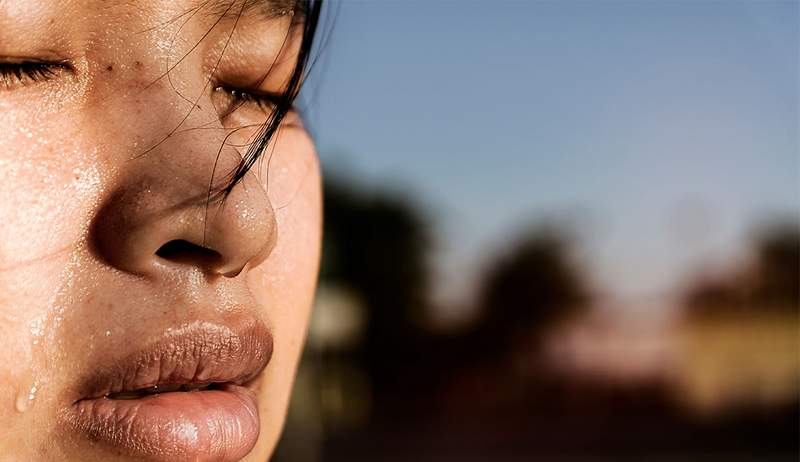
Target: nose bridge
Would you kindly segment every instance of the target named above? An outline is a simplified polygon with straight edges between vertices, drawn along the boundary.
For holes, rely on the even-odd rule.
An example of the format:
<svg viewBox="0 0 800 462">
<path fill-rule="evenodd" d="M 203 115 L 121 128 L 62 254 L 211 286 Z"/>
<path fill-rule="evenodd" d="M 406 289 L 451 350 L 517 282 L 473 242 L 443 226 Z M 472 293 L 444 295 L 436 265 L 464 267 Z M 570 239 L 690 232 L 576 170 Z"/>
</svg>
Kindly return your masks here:
<svg viewBox="0 0 800 462">
<path fill-rule="evenodd" d="M 148 73 L 131 75 L 125 70 L 120 71 L 120 76 L 111 79 L 110 83 L 114 88 L 96 92 L 104 97 L 94 106 L 102 115 L 101 124 L 113 127 L 114 132 L 125 131 L 133 142 L 131 152 L 123 153 L 129 160 L 146 156 L 167 144 L 181 144 L 191 148 L 191 141 L 207 144 L 219 138 L 218 149 L 224 137 L 222 128 L 210 98 L 210 81 L 185 73 L 176 74 L 178 67 L 160 74 Z M 191 134 L 193 139 L 188 139 L 185 134 Z M 222 154 L 226 154 L 231 149 L 225 149 Z"/>
<path fill-rule="evenodd" d="M 131 126 L 131 115 L 135 116 L 135 130 L 139 138 L 138 149 L 148 149 L 174 131 L 200 125 L 208 120 L 202 121 L 204 104 L 209 110 L 207 79 L 202 70 L 206 44 L 204 40 L 204 26 L 201 20 L 186 21 L 181 24 L 175 23 L 174 18 L 179 12 L 167 7 L 153 11 L 130 4 L 127 23 L 110 17 L 106 27 L 93 31 L 96 36 L 86 47 L 89 79 L 86 94 L 88 109 L 105 115 L 98 122 L 118 129 Z"/>
</svg>

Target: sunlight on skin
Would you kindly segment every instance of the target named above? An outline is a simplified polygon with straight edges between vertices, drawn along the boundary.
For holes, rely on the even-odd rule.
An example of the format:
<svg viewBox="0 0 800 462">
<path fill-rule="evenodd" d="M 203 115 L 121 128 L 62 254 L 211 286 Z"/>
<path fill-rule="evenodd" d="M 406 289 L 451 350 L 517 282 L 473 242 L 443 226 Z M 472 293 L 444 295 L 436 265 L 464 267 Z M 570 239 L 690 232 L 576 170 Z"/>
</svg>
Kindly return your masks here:
<svg viewBox="0 0 800 462">
<path fill-rule="evenodd" d="M 300 36 L 290 32 L 293 15 L 213 15 L 207 1 L 0 1 L 0 137 L 0 195 L 0 331 L 0 416 L 4 423 L 0 444 L 2 460 L 200 460 L 200 456 L 223 460 L 267 460 L 278 439 L 304 338 L 316 283 L 321 239 L 321 180 L 314 146 L 297 115 L 289 115 L 262 159 L 221 204 L 206 205 L 209 184 L 223 186 L 267 116 L 270 103 L 258 104 L 254 99 L 232 100 L 243 92 L 272 95 L 281 91 L 295 67 Z M 74 410 L 89 398 L 84 391 L 92 376 L 125 370 L 127 358 L 136 357 L 136 373 L 148 370 L 147 361 L 161 361 L 161 373 L 186 383 L 184 360 L 195 360 L 196 376 L 221 377 L 239 365 L 226 364 L 219 351 L 245 352 L 251 330 L 273 350 L 264 370 L 241 391 L 174 392 L 133 400 L 98 398 L 119 407 L 105 420 Z M 237 401 L 254 391 L 260 428 L 238 435 L 234 427 L 250 418 Z M 182 329 L 199 332 L 187 354 L 164 340 Z M 189 398 L 181 408 L 169 395 Z M 231 11 L 243 10 L 240 1 L 231 2 Z M 174 251 L 165 251 L 167 242 L 179 242 Z M 203 408 L 218 398 L 224 405 Z M 120 383 L 134 382 L 129 373 Z"/>
</svg>

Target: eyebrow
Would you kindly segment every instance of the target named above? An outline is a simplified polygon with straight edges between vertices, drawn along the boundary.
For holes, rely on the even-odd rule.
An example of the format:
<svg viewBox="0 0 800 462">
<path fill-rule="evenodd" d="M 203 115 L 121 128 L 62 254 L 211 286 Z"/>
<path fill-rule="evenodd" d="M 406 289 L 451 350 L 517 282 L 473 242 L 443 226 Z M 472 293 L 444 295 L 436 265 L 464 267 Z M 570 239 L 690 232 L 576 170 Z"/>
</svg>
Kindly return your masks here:
<svg viewBox="0 0 800 462">
<path fill-rule="evenodd" d="M 301 0 L 203 0 L 198 7 L 207 11 L 214 16 L 236 16 L 241 12 L 242 15 L 256 13 L 266 20 L 271 20 L 289 15 L 293 15 L 293 21 L 302 20 L 305 14 L 305 2 Z"/>
</svg>

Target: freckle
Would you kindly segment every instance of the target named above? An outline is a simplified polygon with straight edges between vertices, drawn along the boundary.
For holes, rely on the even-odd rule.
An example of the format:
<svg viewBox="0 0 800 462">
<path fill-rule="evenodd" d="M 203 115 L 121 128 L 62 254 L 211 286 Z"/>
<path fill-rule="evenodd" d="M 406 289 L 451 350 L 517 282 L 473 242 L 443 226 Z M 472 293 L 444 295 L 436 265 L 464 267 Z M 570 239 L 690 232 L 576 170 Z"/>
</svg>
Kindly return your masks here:
<svg viewBox="0 0 800 462">
<path fill-rule="evenodd" d="M 142 67 L 142 63 L 141 62 L 137 60 L 138 61 L 135 61 L 134 65 L 137 69 L 138 68 Z"/>
<path fill-rule="evenodd" d="M 113 71 L 113 64 L 111 64 L 106 67 L 107 72 L 108 71 Z"/>
</svg>

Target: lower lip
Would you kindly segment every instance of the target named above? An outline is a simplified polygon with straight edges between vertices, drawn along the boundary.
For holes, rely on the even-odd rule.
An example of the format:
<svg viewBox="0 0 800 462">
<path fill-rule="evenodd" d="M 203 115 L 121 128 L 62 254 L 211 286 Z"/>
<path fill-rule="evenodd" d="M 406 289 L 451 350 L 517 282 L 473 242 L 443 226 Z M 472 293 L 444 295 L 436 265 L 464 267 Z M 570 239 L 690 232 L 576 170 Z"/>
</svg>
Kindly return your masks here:
<svg viewBox="0 0 800 462">
<path fill-rule="evenodd" d="M 255 396 L 252 391 L 242 386 L 227 384 L 218 389 L 201 391 L 164 393 L 136 399 L 120 400 L 101 398 L 82 400 L 75 404 L 68 419 L 71 424 L 91 440 L 108 444 L 115 452 L 122 451 L 131 456 L 156 461 L 193 460 L 200 461 L 236 461 L 246 456 L 256 443 L 259 431 L 259 422 Z"/>
</svg>

